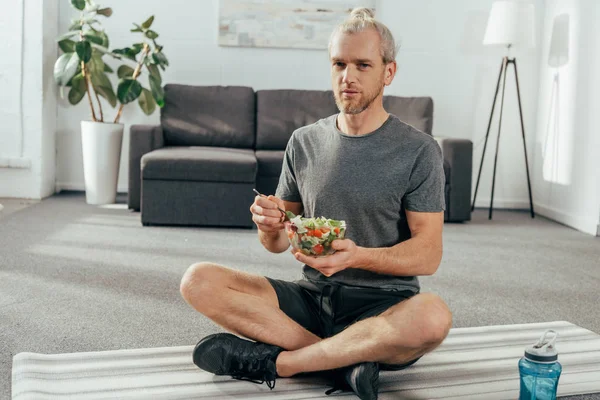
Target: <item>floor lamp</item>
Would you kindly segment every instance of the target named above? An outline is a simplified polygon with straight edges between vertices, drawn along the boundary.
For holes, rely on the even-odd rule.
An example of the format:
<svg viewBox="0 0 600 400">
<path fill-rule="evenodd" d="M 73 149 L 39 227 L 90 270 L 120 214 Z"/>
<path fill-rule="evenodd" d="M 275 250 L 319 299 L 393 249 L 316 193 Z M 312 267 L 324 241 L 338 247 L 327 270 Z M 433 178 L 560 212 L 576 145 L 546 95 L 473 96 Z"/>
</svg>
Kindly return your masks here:
<svg viewBox="0 0 600 400">
<path fill-rule="evenodd" d="M 509 52 L 513 45 L 528 47 L 534 46 L 534 5 L 528 3 L 512 1 L 495 1 L 492 6 L 483 43 L 485 45 L 501 45 L 506 47 Z M 492 216 L 496 171 L 503 112 L 507 71 L 509 66 L 513 65 L 515 77 L 520 117 L 521 128 L 529 194 L 530 208 L 531 217 L 534 218 L 534 212 L 529 171 L 522 109 L 516 59 L 505 56 L 502 60 L 485 139 L 472 206 L 472 210 L 474 210 L 478 190 L 492 121 L 500 87 L 502 80 L 502 91 L 500 105 L 500 111 L 495 153 L 489 214 L 490 221 Z"/>
</svg>

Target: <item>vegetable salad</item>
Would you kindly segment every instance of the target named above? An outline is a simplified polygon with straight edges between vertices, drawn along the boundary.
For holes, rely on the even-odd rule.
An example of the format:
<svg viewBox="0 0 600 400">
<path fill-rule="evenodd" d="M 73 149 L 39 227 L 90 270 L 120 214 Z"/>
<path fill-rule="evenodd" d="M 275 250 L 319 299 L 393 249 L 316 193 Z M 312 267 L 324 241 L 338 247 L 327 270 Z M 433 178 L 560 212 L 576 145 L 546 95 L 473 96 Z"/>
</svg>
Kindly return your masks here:
<svg viewBox="0 0 600 400">
<path fill-rule="evenodd" d="M 290 221 L 288 228 L 288 238 L 293 248 L 298 250 L 307 255 L 318 256 L 323 256 L 332 254 L 336 251 L 330 247 L 334 239 L 343 239 L 346 231 L 346 222 L 322 217 L 312 218 L 304 218 L 300 216 L 294 216 Z"/>
</svg>

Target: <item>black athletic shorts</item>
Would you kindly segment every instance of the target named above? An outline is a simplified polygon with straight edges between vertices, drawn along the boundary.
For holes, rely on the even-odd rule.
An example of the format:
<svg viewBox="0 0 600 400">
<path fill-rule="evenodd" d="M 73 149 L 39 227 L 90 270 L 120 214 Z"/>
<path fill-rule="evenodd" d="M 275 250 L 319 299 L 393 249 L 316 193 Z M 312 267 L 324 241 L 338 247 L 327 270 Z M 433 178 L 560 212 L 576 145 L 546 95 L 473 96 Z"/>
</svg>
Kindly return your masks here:
<svg viewBox="0 0 600 400">
<path fill-rule="evenodd" d="M 337 334 L 356 322 L 382 313 L 389 308 L 415 295 L 414 291 L 393 291 L 376 289 L 352 287 L 335 283 L 316 283 L 303 279 L 291 282 L 266 277 L 274 289 L 278 297 L 280 309 L 289 317 L 309 331 L 323 339 Z M 380 368 L 387 370 L 398 370 L 403 369 L 415 363 L 419 358 L 404 364 L 393 365 L 380 363 Z"/>
</svg>

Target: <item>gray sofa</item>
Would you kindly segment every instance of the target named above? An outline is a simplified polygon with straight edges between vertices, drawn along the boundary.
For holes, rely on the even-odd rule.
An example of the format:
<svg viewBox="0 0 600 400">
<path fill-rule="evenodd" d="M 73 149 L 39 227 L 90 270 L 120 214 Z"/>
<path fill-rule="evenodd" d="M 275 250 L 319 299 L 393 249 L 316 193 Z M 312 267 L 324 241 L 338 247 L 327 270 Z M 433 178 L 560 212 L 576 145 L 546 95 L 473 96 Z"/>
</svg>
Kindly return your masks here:
<svg viewBox="0 0 600 400">
<path fill-rule="evenodd" d="M 161 110 L 161 121 L 159 126 L 133 125 L 130 130 L 128 208 L 141 212 L 141 222 L 145 225 L 170 225 L 248 227 L 253 226 L 249 209 L 254 197 L 252 187 L 267 195 L 275 193 L 286 145 L 293 131 L 298 128 L 338 112 L 331 91 L 299 90 L 254 90 L 250 87 L 230 86 L 195 86 L 167 84 L 165 88 L 165 106 Z M 436 138 L 443 151 L 446 180 L 446 221 L 470 221 L 470 209 L 472 158 L 472 142 L 464 139 Z M 384 96 L 384 105 L 386 110 L 423 132 L 431 134 L 433 122 L 433 100 L 427 97 L 410 97 Z"/>
</svg>

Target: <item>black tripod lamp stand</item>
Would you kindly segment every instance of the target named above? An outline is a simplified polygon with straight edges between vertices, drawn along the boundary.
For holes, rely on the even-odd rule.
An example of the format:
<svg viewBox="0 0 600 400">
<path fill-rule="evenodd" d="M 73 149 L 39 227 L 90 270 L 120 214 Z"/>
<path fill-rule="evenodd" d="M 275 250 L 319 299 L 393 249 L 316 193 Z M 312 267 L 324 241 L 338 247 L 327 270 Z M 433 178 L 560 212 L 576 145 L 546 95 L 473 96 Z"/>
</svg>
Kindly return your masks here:
<svg viewBox="0 0 600 400">
<path fill-rule="evenodd" d="M 490 14 L 483 44 L 490 45 L 505 45 L 509 51 L 513 44 L 523 44 L 527 46 L 533 46 L 533 37 L 534 11 L 533 4 L 511 1 L 496 1 L 493 5 Z M 502 91 L 500 103 L 500 110 L 493 171 L 490 205 L 488 219 L 492 219 L 493 204 L 495 188 L 495 182 L 504 103 L 507 71 L 509 66 L 513 66 L 515 76 L 520 119 L 528 187 L 531 217 L 534 218 L 534 212 L 526 144 L 524 124 L 518 76 L 516 59 L 505 56 L 502 60 L 485 139 L 472 206 L 472 210 L 474 210 L 478 190 L 493 117 L 501 82 L 502 80 Z"/>
</svg>

